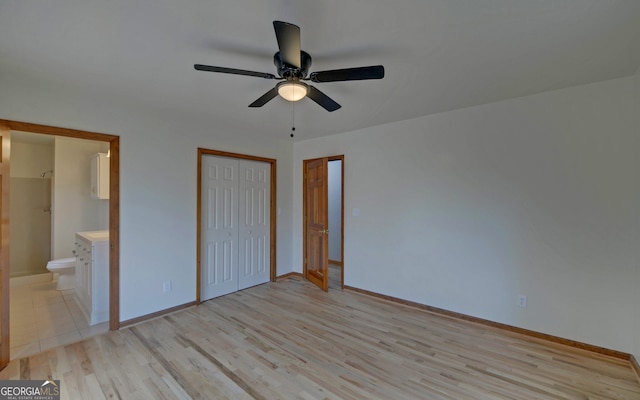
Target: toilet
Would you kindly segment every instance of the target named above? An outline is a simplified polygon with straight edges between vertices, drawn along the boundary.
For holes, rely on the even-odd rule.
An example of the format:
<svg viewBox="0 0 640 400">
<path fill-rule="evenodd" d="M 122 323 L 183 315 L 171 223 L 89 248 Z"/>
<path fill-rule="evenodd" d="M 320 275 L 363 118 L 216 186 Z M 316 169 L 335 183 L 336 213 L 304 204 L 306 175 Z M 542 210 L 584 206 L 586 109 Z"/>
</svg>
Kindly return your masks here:
<svg viewBox="0 0 640 400">
<path fill-rule="evenodd" d="M 47 263 L 47 268 L 50 272 L 58 274 L 56 290 L 67 290 L 75 288 L 75 273 L 76 261 L 75 257 L 53 260 L 52 260 Z"/>
</svg>

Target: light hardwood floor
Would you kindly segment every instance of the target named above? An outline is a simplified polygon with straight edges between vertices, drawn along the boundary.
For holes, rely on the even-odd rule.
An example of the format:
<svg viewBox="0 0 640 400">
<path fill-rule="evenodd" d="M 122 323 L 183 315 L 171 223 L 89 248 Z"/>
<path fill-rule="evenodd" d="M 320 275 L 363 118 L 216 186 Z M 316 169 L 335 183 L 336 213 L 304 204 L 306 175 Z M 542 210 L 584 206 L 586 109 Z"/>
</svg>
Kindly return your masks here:
<svg viewBox="0 0 640 400">
<path fill-rule="evenodd" d="M 61 379 L 62 399 L 413 399 L 640 399 L 640 385 L 628 362 L 439 315 L 347 290 L 324 292 L 298 278 L 289 278 L 228 295 L 179 312 L 12 362 L 0 375 L 0 379 Z"/>
</svg>

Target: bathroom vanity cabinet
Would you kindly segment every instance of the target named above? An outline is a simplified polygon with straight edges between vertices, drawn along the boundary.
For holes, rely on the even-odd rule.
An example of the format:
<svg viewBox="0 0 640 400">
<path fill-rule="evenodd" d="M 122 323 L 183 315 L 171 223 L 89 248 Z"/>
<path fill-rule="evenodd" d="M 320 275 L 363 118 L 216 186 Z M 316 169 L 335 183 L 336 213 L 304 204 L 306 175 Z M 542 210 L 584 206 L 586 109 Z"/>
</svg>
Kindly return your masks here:
<svg viewBox="0 0 640 400">
<path fill-rule="evenodd" d="M 108 320 L 109 316 L 109 240 L 108 231 L 76 232 L 75 250 L 76 260 L 76 278 L 75 297 L 90 325 L 94 325 Z"/>
</svg>

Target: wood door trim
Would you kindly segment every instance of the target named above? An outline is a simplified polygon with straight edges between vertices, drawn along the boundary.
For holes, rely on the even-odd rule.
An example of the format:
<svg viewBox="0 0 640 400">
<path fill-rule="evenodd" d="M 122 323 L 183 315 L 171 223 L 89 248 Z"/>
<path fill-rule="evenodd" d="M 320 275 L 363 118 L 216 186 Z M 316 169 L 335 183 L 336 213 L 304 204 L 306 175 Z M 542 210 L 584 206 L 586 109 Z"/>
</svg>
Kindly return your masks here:
<svg viewBox="0 0 640 400">
<path fill-rule="evenodd" d="M 635 356 L 630 354 L 630 361 L 632 368 L 635 372 L 639 382 L 640 382 L 640 364 L 636 358 L 635 357 Z"/>
<path fill-rule="evenodd" d="M 305 277 L 307 276 L 307 228 L 307 196 L 306 173 L 306 167 L 307 163 L 312 160 L 303 160 L 302 171 L 302 186 L 303 196 L 302 200 L 303 208 L 303 213 L 302 217 L 303 223 L 303 229 L 302 233 L 303 239 L 302 247 L 303 247 L 302 261 L 303 265 L 302 276 Z"/>
<path fill-rule="evenodd" d="M 114 135 L 45 125 L 16 121 L 0 119 L 0 127 L 11 130 L 91 140 L 104 142 L 108 142 L 110 146 L 110 188 L 109 211 L 109 229 L 110 243 L 109 258 L 109 302 L 110 306 L 109 317 L 109 330 L 117 330 L 120 326 L 120 288 L 119 271 L 120 249 L 120 155 L 119 136 Z M 3 276 L 8 264 L 3 263 Z"/>
<path fill-rule="evenodd" d="M 277 213 L 277 186 L 276 182 L 277 178 L 277 160 L 270 158 L 203 148 L 197 148 L 197 203 L 196 208 L 197 212 L 196 265 L 196 304 L 201 304 L 201 263 L 202 213 L 201 209 L 202 203 L 202 156 L 208 155 L 224 157 L 268 163 L 270 164 L 270 268 L 270 281 L 275 282 L 277 278 L 276 252 L 277 248 L 276 243 L 277 231 L 276 227 Z"/>
<path fill-rule="evenodd" d="M 8 127 L 0 123 L 0 170 L 0 187 L 2 191 L 0 199 L 1 218 L 0 249 L 0 297 L 1 316 L 0 327 L 0 369 L 4 369 L 8 364 L 10 360 L 10 315 L 9 292 L 10 282 L 9 278 L 10 274 L 9 265 L 9 215 L 10 217 L 9 202 L 10 166 L 10 143 L 11 131 Z"/>
<path fill-rule="evenodd" d="M 108 134 L 72 129 L 24 122 L 0 119 L 0 125 L 3 125 L 14 131 L 22 131 L 26 132 L 68 137 L 107 142 L 119 139 L 119 136 Z"/>
</svg>

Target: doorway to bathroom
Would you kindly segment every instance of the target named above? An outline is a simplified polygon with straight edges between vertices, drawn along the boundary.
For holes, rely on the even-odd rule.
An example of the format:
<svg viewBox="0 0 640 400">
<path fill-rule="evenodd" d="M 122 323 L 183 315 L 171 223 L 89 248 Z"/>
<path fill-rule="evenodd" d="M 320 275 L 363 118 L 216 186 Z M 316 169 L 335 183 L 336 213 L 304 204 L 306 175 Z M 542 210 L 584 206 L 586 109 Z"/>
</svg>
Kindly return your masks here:
<svg viewBox="0 0 640 400">
<path fill-rule="evenodd" d="M 93 231 L 108 232 L 109 203 L 108 194 L 100 198 L 90 191 L 91 173 L 90 162 L 95 156 L 108 153 L 109 143 L 83 139 L 14 131 L 11 138 L 10 208 L 10 299 L 12 311 L 9 322 L 11 335 L 10 358 L 22 357 L 45 350 L 53 346 L 67 344 L 108 330 L 108 279 L 100 279 L 93 284 L 103 296 L 99 303 L 97 294 L 93 294 L 95 306 L 89 305 L 85 281 L 85 270 L 76 267 L 76 232 Z M 102 313 L 99 318 L 91 311 L 99 306 Z M 48 318 L 36 318 L 46 314 Z"/>
<path fill-rule="evenodd" d="M 73 141 L 65 154 L 59 154 L 61 160 L 71 159 L 78 149 L 73 146 L 86 141 L 95 141 L 98 145 L 98 153 L 105 149 L 111 156 L 108 168 L 110 176 L 109 192 L 110 200 L 97 208 L 104 209 L 101 215 L 96 218 L 108 228 L 109 236 L 109 273 L 108 286 L 109 308 L 108 329 L 118 329 L 119 325 L 119 197 L 119 137 L 117 136 L 14 121 L 0 120 L 1 149 L 0 180 L 2 187 L 2 200 L 0 204 L 0 212 L 2 216 L 2 224 L 0 232 L 0 242 L 2 246 L 0 260 L 0 370 L 9 362 L 11 344 L 9 339 L 19 335 L 10 328 L 10 278 L 13 257 L 9 260 L 10 247 L 15 240 L 10 234 L 20 235 L 12 230 L 13 223 L 10 212 L 11 188 L 11 172 L 20 172 L 32 175 L 37 174 L 37 178 L 50 182 L 39 182 L 39 203 L 32 212 L 46 214 L 56 209 L 56 205 L 69 202 L 76 207 L 58 207 L 69 211 L 51 220 L 49 256 L 44 258 L 51 259 L 56 256 L 58 247 L 64 244 L 64 232 L 61 239 L 57 240 L 58 229 L 64 231 L 65 226 L 76 230 L 72 223 L 67 223 L 83 213 L 83 209 L 74 202 L 73 193 L 61 197 L 57 196 L 56 186 L 64 187 L 66 174 L 64 170 L 84 174 L 90 169 L 89 160 L 83 168 L 54 163 L 52 168 L 47 165 L 42 171 L 25 173 L 36 164 L 31 160 L 28 167 L 20 166 L 20 137 L 23 132 L 31 134 L 40 134 L 55 141 Z M 75 231 L 68 243 L 73 251 Z M 17 134 L 17 140 L 13 144 L 11 138 Z M 50 187 L 51 197 L 47 198 L 46 193 Z M 56 333 L 56 329 L 51 327 L 50 332 Z M 37 165 L 37 170 L 41 169 L 41 165 Z"/>
</svg>

